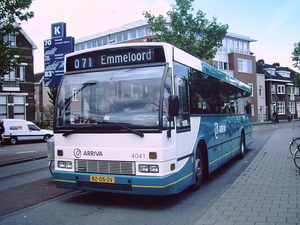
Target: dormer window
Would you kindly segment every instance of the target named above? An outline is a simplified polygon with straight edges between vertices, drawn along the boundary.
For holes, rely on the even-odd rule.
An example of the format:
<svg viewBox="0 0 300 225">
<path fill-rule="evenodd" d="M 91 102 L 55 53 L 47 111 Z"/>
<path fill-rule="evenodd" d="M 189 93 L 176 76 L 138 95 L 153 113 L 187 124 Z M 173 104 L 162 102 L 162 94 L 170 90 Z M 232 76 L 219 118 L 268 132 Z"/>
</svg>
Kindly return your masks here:
<svg viewBox="0 0 300 225">
<path fill-rule="evenodd" d="M 290 72 L 286 71 L 278 71 L 279 74 L 283 77 L 290 78 Z"/>
<path fill-rule="evenodd" d="M 273 68 L 267 68 L 265 69 L 270 75 L 275 76 L 275 69 Z"/>
</svg>

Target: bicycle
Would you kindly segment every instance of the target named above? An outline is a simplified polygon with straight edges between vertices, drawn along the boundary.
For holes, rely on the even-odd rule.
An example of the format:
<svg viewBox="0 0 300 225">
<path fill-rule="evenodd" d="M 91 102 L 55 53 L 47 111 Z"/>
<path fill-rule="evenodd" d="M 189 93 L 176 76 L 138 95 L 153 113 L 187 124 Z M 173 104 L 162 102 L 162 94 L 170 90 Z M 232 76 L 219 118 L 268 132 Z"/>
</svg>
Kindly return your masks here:
<svg viewBox="0 0 300 225">
<path fill-rule="evenodd" d="M 300 146 L 300 137 L 293 137 L 291 141 L 289 146 L 289 150 L 292 156 L 294 156 L 295 153 Z"/>
<path fill-rule="evenodd" d="M 293 160 L 295 165 L 299 170 L 300 168 L 300 145 L 294 153 L 293 158 Z"/>
</svg>

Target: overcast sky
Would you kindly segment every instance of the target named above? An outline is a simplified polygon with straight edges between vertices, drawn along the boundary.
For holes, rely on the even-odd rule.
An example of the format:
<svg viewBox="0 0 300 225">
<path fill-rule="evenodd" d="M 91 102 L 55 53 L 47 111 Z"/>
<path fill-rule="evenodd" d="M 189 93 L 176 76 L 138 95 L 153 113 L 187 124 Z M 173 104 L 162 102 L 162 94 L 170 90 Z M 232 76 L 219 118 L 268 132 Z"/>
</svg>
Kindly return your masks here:
<svg viewBox="0 0 300 225">
<path fill-rule="evenodd" d="M 230 0 L 226 1 L 222 0 L 197 0 L 193 3 L 194 11 L 202 10 L 206 14 L 206 18 L 210 20 L 216 17 L 218 23 L 230 25 L 227 31 L 247 36 L 258 41 L 251 43 L 250 49 L 258 59 L 264 59 L 266 63 L 271 64 L 278 62 L 283 66 L 287 66 L 296 70 L 292 65 L 291 54 L 294 49 L 294 43 L 300 42 L 300 0 Z M 151 10 L 153 14 L 158 15 L 160 14 L 165 15 L 171 8 L 171 4 L 175 4 L 175 0 L 50 0 L 34 0 L 31 6 L 30 10 L 35 12 L 35 16 L 27 22 L 22 22 L 22 27 L 38 47 L 34 52 L 35 73 L 44 71 L 44 48 L 43 46 L 44 40 L 51 38 L 51 23 L 64 22 L 67 24 L 67 36 L 72 36 L 76 39 L 118 27 L 127 23 L 133 22 L 144 18 L 142 14 L 143 10 Z"/>
</svg>

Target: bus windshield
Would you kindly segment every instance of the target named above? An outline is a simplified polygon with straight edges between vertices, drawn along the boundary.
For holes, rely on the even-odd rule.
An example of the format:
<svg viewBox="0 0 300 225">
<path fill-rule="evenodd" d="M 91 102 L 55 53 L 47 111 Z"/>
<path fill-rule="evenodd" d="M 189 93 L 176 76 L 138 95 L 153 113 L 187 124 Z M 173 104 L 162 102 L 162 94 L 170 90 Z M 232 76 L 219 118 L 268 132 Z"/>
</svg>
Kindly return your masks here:
<svg viewBox="0 0 300 225">
<path fill-rule="evenodd" d="M 136 128 L 155 128 L 167 126 L 168 98 L 171 94 L 171 77 L 164 78 L 164 73 L 166 66 L 154 66 L 152 67 L 126 68 L 122 69 L 97 71 L 83 73 L 69 74 L 65 75 L 60 84 L 60 91 L 56 102 L 57 118 L 56 128 L 68 126 L 67 127 L 79 126 L 81 128 L 93 124 L 94 128 L 98 124 L 107 129 L 119 129 L 123 126 L 116 126 L 116 124 Z"/>
</svg>

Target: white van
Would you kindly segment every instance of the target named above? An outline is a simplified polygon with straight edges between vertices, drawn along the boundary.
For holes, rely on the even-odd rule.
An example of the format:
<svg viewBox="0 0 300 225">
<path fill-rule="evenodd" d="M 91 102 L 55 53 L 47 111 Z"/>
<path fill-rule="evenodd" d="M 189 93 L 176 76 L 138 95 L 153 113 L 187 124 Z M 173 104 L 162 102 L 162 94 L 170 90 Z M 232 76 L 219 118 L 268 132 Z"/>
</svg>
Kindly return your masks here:
<svg viewBox="0 0 300 225">
<path fill-rule="evenodd" d="M 3 124 L 5 129 L 4 138 L 5 142 L 9 142 L 11 144 L 15 144 L 19 141 L 32 140 L 42 140 L 46 141 L 52 137 L 53 135 L 53 131 L 40 129 L 38 126 L 31 122 L 25 120 L 19 119 L 0 119 Z"/>
</svg>

